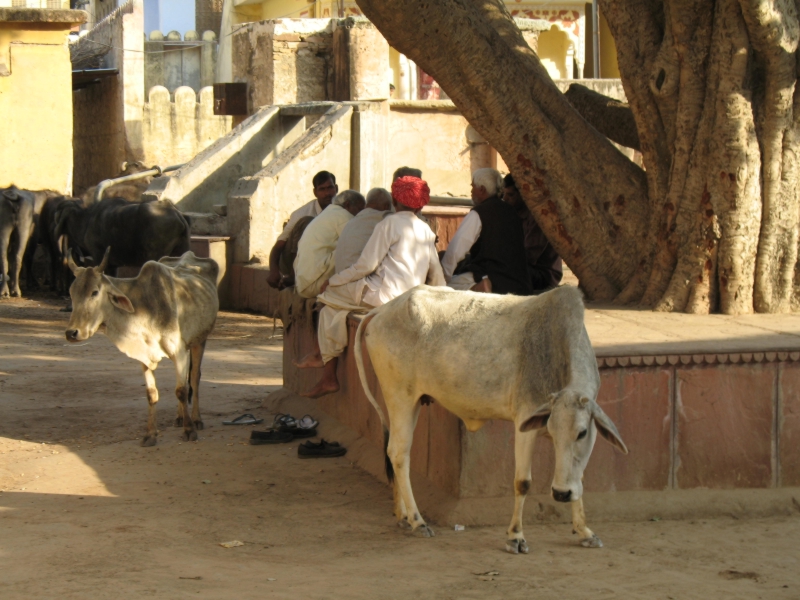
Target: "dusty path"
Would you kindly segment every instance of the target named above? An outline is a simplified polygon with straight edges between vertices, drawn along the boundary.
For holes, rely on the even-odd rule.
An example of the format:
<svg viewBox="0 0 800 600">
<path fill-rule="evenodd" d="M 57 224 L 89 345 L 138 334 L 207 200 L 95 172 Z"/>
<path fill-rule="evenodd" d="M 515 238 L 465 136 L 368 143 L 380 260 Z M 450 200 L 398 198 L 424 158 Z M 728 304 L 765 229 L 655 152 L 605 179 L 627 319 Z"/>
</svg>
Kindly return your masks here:
<svg viewBox="0 0 800 600">
<path fill-rule="evenodd" d="M 161 392 L 159 445 L 153 449 L 138 447 L 147 416 L 141 370 L 100 334 L 83 346 L 68 346 L 62 336 L 67 317 L 54 300 L 9 300 L 0 303 L 0 508 L 0 596 L 5 600 L 20 598 L 312 598 L 593 598 L 770 598 L 800 599 L 800 518 L 682 522 L 592 523 L 607 546 L 599 551 L 579 548 L 567 525 L 528 525 L 526 531 L 532 550 L 527 557 L 503 553 L 504 528 L 469 528 L 461 533 L 437 527 L 437 538 L 418 540 L 393 525 L 389 489 L 351 465 L 347 458 L 319 461 L 298 461 L 296 445 L 251 447 L 245 444 L 250 428 L 222 427 L 221 420 L 251 411 L 271 422 L 271 415 L 259 406 L 268 393 L 280 386 L 281 341 L 270 340 L 272 321 L 261 317 L 223 313 L 205 355 L 201 401 L 206 427 L 198 443 L 180 443 L 179 431 L 169 426 L 175 413 L 174 370 L 166 360 L 156 374 Z M 242 540 L 245 546 L 224 549 L 219 542 Z"/>
</svg>

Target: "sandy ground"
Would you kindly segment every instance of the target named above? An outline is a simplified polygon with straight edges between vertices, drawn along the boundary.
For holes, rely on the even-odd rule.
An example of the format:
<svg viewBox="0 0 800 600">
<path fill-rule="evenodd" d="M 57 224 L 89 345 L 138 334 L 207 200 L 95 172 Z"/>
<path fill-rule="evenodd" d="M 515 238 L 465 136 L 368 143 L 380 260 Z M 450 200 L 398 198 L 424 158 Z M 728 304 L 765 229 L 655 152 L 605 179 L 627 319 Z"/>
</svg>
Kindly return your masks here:
<svg viewBox="0 0 800 600">
<path fill-rule="evenodd" d="M 100 334 L 84 345 L 68 345 L 62 336 L 68 315 L 58 312 L 61 301 L 42 297 L 0 303 L 0 598 L 23 598 L 350 598 L 674 598 L 800 598 L 799 517 L 612 523 L 588 522 L 606 543 L 601 550 L 579 548 L 567 525 L 526 525 L 531 554 L 515 557 L 502 551 L 506 531 L 501 527 L 473 528 L 458 532 L 439 526 L 435 539 L 418 539 L 393 525 L 390 490 L 343 458 L 302 462 L 296 458 L 297 443 L 279 446 L 247 446 L 250 427 L 223 427 L 221 421 L 247 411 L 272 421 L 261 401 L 281 384 L 281 341 L 270 339 L 272 321 L 258 316 L 222 313 L 205 355 L 201 401 L 206 427 L 197 443 L 181 443 L 179 431 L 170 426 L 176 407 L 172 364 L 165 360 L 159 372 L 161 437 L 155 449 L 137 445 L 145 427 L 146 405 L 140 368 Z M 245 545 L 227 549 L 218 544 L 236 539 Z"/>
</svg>

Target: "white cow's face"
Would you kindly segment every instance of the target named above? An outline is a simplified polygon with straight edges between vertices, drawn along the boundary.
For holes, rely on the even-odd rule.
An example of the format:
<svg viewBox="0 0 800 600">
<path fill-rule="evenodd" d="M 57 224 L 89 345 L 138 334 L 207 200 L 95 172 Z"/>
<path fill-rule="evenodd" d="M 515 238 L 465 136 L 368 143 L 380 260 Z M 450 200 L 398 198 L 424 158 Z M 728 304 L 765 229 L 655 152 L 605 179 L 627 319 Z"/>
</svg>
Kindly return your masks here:
<svg viewBox="0 0 800 600">
<path fill-rule="evenodd" d="M 102 273 L 107 263 L 108 253 L 99 267 L 84 268 L 75 266 L 74 262 L 69 258 L 70 267 L 76 277 L 70 288 L 70 293 L 73 309 L 69 323 L 65 332 L 66 339 L 71 342 L 83 341 L 92 337 L 103 323 L 108 312 L 116 308 L 129 312 L 135 312 L 129 299 L 116 288 Z"/>
<path fill-rule="evenodd" d="M 552 395 L 550 402 L 540 407 L 521 424 L 520 431 L 528 431 L 545 427 L 553 440 L 555 455 L 555 466 L 552 487 L 553 498 L 560 502 L 575 501 L 581 498 L 583 493 L 582 477 L 591 454 L 598 432 L 613 445 L 627 455 L 628 451 L 614 424 L 602 410 L 596 402 L 571 390 L 564 390 Z"/>
</svg>

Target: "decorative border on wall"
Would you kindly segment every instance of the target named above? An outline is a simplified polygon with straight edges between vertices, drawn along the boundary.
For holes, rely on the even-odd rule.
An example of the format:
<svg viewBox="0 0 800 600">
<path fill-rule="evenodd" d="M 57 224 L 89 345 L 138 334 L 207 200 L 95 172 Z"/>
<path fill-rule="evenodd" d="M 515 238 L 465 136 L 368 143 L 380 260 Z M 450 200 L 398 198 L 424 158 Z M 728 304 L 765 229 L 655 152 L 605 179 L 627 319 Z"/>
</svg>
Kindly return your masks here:
<svg viewBox="0 0 800 600">
<path fill-rule="evenodd" d="M 800 362 L 800 351 L 766 351 L 764 352 L 714 353 L 643 355 L 629 356 L 596 357 L 598 368 L 616 368 L 662 366 L 676 366 L 728 364 L 766 363 L 777 362 Z"/>
</svg>

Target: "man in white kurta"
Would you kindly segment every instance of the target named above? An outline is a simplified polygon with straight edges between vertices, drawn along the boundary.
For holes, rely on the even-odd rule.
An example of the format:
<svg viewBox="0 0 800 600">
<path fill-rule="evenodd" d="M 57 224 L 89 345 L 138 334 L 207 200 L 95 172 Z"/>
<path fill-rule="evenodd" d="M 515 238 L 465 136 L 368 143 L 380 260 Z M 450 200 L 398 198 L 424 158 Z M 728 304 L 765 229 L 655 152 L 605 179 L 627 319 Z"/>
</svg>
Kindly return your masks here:
<svg viewBox="0 0 800 600">
<path fill-rule="evenodd" d="M 397 212 L 385 218 L 377 224 L 359 259 L 350 267 L 332 276 L 318 297 L 319 301 L 325 304 L 320 314 L 318 332 L 319 354 L 313 353 L 295 365 L 302 368 L 324 366 L 323 377 L 317 385 L 304 395 L 313 398 L 338 391 L 339 385 L 336 370 L 338 359 L 348 342 L 346 321 L 348 313 L 354 310 L 364 312 L 384 304 L 420 284 L 444 286 L 446 282 L 438 258 L 433 231 L 416 214 L 428 203 L 430 194 L 427 184 L 416 177 L 402 177 L 392 184 L 392 194 Z"/>
<path fill-rule="evenodd" d="M 333 255 L 341 234 L 348 222 L 364 209 L 365 199 L 361 194 L 352 190 L 346 190 L 335 197 L 332 203 L 308 224 L 298 244 L 298 252 L 294 263 L 295 283 L 295 290 L 301 297 L 308 298 L 316 297 L 320 293 L 322 284 L 334 273 L 334 260 Z"/>
</svg>

